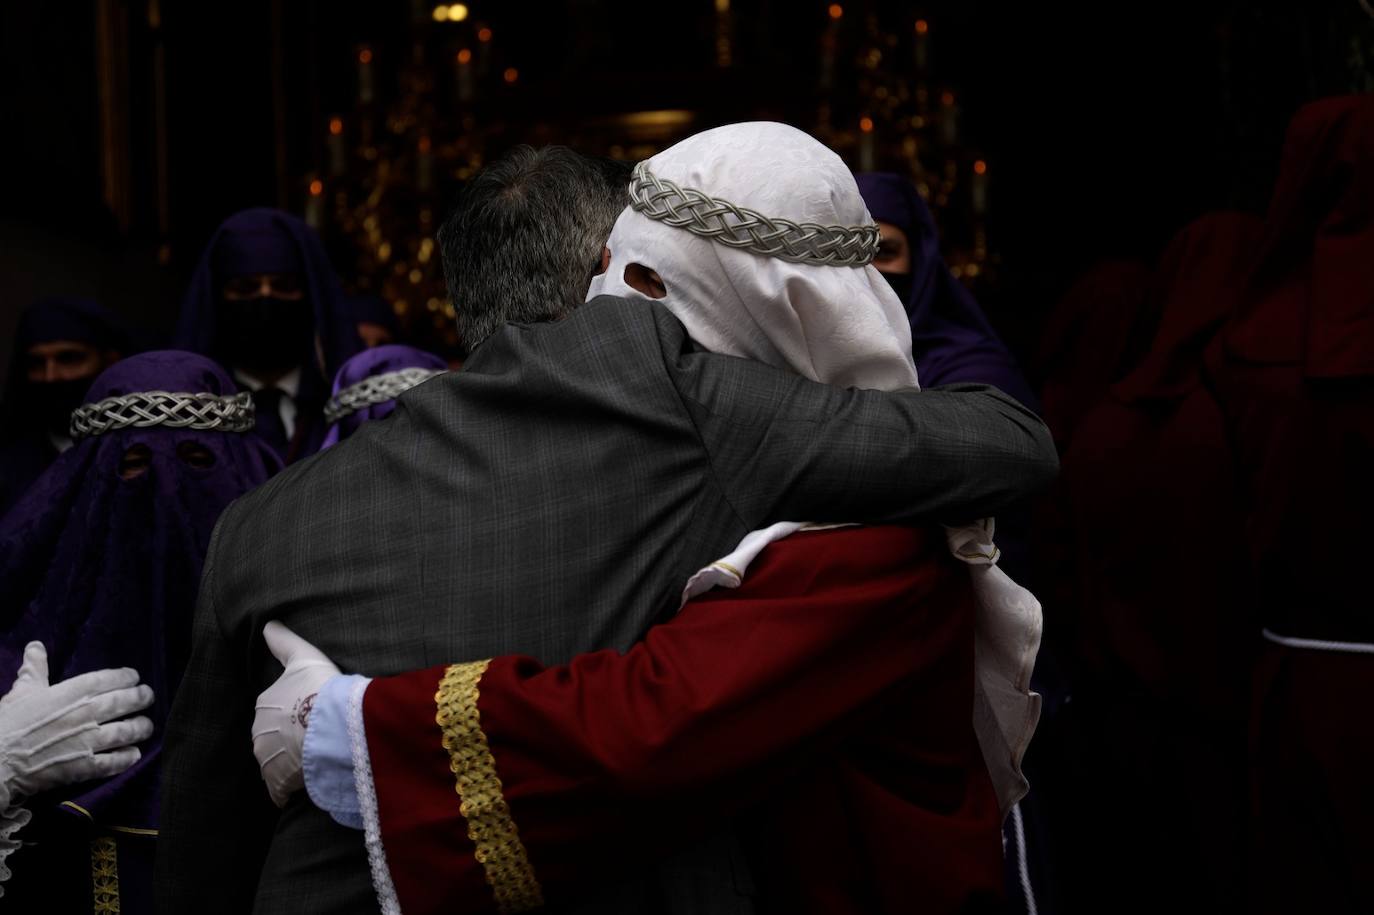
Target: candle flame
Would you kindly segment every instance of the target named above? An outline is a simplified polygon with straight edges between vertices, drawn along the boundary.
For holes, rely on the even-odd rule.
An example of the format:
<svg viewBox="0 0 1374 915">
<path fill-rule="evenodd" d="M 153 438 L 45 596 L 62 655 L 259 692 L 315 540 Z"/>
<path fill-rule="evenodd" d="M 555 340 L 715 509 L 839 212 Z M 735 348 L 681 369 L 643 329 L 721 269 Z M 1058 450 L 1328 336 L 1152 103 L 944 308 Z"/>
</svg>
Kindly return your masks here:
<svg viewBox="0 0 1374 915">
<path fill-rule="evenodd" d="M 518 80 L 519 74 L 517 69 L 513 67 L 510 67 L 504 70 L 503 76 L 504 82 L 512 84 Z"/>
<path fill-rule="evenodd" d="M 484 43 L 489 42 L 492 38 L 493 34 L 491 29 L 487 27 L 479 29 L 477 36 L 479 41 Z"/>
<path fill-rule="evenodd" d="M 928 33 L 929 29 L 929 23 L 923 19 L 915 21 L 915 32 L 920 35 L 924 35 Z"/>
<path fill-rule="evenodd" d="M 340 135 L 343 131 L 343 120 L 339 117 L 332 117 L 329 122 L 328 128 L 330 135 Z"/>
<path fill-rule="evenodd" d="M 450 22 L 461 22 L 467 19 L 469 12 L 468 7 L 464 4 L 451 4 L 448 8 L 448 17 Z"/>
<path fill-rule="evenodd" d="M 869 133 L 873 131 L 874 125 L 872 118 L 865 116 L 860 119 L 859 124 L 860 130 L 865 133 Z"/>
<path fill-rule="evenodd" d="M 472 50 L 463 47 L 457 54 L 456 59 L 459 64 L 469 64 L 472 58 Z"/>
<path fill-rule="evenodd" d="M 828 13 L 831 19 L 838 20 L 843 16 L 843 6 L 835 2 L 828 7 Z"/>
<path fill-rule="evenodd" d="M 323 184 L 321 180 L 315 179 L 310 182 L 309 189 L 309 193 L 313 196 L 320 196 L 323 191 Z"/>
<path fill-rule="evenodd" d="M 982 175 L 987 172 L 987 163 L 981 159 L 974 162 L 973 167 L 975 174 Z"/>
<path fill-rule="evenodd" d="M 373 52 L 368 48 L 363 48 L 359 53 L 358 60 L 363 64 L 371 64 L 373 57 Z"/>
</svg>

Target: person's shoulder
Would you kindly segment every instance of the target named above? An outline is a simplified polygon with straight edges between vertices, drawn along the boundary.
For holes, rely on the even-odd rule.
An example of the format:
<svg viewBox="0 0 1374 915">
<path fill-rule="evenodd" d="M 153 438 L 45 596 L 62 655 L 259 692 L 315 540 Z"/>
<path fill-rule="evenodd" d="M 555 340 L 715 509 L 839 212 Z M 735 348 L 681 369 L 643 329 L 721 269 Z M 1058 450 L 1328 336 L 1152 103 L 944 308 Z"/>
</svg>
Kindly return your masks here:
<svg viewBox="0 0 1374 915">
<path fill-rule="evenodd" d="M 653 302 L 600 295 L 577 307 L 561 320 L 527 324 L 509 323 L 477 347 L 465 370 L 485 375 L 500 374 L 520 364 L 527 379 L 543 365 L 559 376 L 580 375 L 626 379 L 641 374 L 663 374 L 664 364 L 690 343 L 682 324 L 664 307 Z"/>
<path fill-rule="evenodd" d="M 883 601 L 914 586 L 930 586 L 960 572 L 959 564 L 951 558 L 943 532 L 936 526 L 850 525 L 811 527 L 769 544 L 752 564 L 734 598 L 804 596 L 814 598 L 843 595 L 848 602 Z"/>
<path fill-rule="evenodd" d="M 621 338 L 668 339 L 678 342 L 687 336 L 684 327 L 666 307 L 655 302 L 601 294 L 574 309 L 566 319 L 541 326 L 558 336 L 570 336 L 603 341 Z"/>
<path fill-rule="evenodd" d="M 222 546 L 230 542 L 261 544 L 275 535 L 287 532 L 329 501 L 327 492 L 337 485 L 341 476 L 363 471 L 362 464 L 354 457 L 346 441 L 289 466 L 258 487 L 241 496 L 230 504 L 221 517 L 219 537 Z"/>
</svg>

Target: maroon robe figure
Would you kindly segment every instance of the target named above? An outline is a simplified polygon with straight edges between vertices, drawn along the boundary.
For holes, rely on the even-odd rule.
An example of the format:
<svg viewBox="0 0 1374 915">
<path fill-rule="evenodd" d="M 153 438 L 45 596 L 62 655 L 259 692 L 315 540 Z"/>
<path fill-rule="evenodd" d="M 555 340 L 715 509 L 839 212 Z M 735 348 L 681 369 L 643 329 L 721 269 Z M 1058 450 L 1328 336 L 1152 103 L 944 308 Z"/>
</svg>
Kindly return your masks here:
<svg viewBox="0 0 1374 915">
<path fill-rule="evenodd" d="M 1075 794 L 1067 858 L 1080 864 L 1069 891 L 1086 911 L 1111 898 L 1113 911 L 1160 911 L 1176 904 L 1180 891 L 1209 911 L 1236 911 L 1244 901 L 1247 688 L 1254 638 L 1242 528 L 1243 513 L 1223 414 L 1201 377 L 1202 350 L 1235 305 L 1234 284 L 1252 251 L 1259 220 L 1242 214 L 1218 212 L 1193 222 L 1171 242 L 1152 281 L 1161 321 L 1145 360 L 1078 421 L 1063 456 L 1062 493 L 1070 546 L 1063 568 L 1075 680 L 1072 738 Z"/>
<path fill-rule="evenodd" d="M 627 653 L 600 651 L 552 668 L 518 656 L 450 665 L 372 681 L 362 702 L 384 854 L 404 912 L 513 911 L 575 899 L 580 889 L 612 883 L 643 863 L 718 830 L 725 819 L 738 818 L 749 841 L 762 911 L 796 913 L 998 912 L 1003 891 L 999 808 L 972 729 L 973 605 L 968 569 L 950 558 L 940 533 L 880 526 L 798 534 L 768 546 L 738 590 L 717 590 L 697 598 Z"/>
<path fill-rule="evenodd" d="M 1228 422 L 1247 508 L 1244 534 L 1255 586 L 1257 624 L 1266 636 L 1256 674 L 1252 726 L 1254 827 L 1253 906 L 1258 912 L 1374 912 L 1374 780 L 1374 732 L 1365 703 L 1374 685 L 1374 616 L 1360 558 L 1374 550 L 1374 530 L 1367 515 L 1374 504 L 1374 155 L 1374 96 L 1327 99 L 1304 107 L 1290 125 L 1279 179 L 1255 261 L 1235 315 L 1208 353 L 1207 365 Z"/>
</svg>

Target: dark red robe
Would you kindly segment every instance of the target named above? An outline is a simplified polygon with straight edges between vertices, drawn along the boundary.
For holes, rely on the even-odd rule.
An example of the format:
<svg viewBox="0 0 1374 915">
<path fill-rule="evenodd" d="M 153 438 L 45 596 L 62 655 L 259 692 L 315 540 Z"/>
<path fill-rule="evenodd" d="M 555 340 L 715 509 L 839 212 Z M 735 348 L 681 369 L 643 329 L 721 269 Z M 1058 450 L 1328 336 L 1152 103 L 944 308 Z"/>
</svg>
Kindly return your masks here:
<svg viewBox="0 0 1374 915">
<path fill-rule="evenodd" d="M 1264 912 L 1374 912 L 1374 732 L 1367 706 L 1374 684 L 1374 619 L 1363 559 L 1374 551 L 1374 356 L 1374 96 L 1326 99 L 1300 109 L 1289 128 L 1280 175 L 1241 305 L 1208 356 L 1207 367 L 1228 420 L 1246 501 L 1245 540 L 1255 580 L 1257 622 L 1274 637 L 1367 646 L 1328 650 L 1267 642 L 1256 672 L 1252 726 L 1254 826 L 1253 909 Z"/>
<path fill-rule="evenodd" d="M 1064 569 L 1075 687 L 1072 714 L 1073 795 L 1065 856 L 1080 865 L 1068 892 L 1085 909 L 1112 898 L 1115 911 L 1132 912 L 1171 909 L 1182 886 L 1202 909 L 1236 911 L 1244 899 L 1246 796 L 1244 777 L 1249 672 L 1255 635 L 1242 530 L 1243 511 L 1224 416 L 1201 377 L 1202 350 L 1233 308 L 1232 282 L 1251 253 L 1259 220 L 1239 214 L 1218 212 L 1198 220 L 1174 238 L 1153 278 L 1160 323 L 1148 357 L 1081 419 L 1063 456 L 1061 486 L 1071 549 Z"/>
<path fill-rule="evenodd" d="M 950 558 L 940 533 L 889 527 L 802 533 L 767 547 L 739 589 L 700 596 L 625 655 L 603 650 L 553 668 L 519 656 L 441 667 L 373 681 L 362 700 L 383 844 L 403 912 L 510 911 L 574 897 L 737 821 L 748 838 L 764 910 L 793 913 L 995 912 L 1002 896 L 1000 815 L 971 724 L 973 611 L 968 569 Z"/>
</svg>

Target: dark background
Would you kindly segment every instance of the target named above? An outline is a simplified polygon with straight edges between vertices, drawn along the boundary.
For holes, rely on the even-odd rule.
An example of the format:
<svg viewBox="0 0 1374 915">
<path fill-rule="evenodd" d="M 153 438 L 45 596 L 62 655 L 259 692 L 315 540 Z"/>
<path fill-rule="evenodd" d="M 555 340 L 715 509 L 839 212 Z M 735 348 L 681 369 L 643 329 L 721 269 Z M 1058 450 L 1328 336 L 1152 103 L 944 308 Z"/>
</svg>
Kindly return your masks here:
<svg viewBox="0 0 1374 915">
<path fill-rule="evenodd" d="M 448 63 L 453 44 L 433 29 L 415 28 L 431 4 L 261 0 L 214 4 L 184 0 L 97 0 L 84 4 L 7 3 L 0 6 L 0 181 L 0 332 L 9 337 L 18 310 L 42 293 L 92 293 L 157 332 L 170 328 L 185 278 L 213 228 L 230 212 L 256 204 L 303 210 L 310 176 L 324 169 L 327 119 L 356 107 L 358 47 L 374 50 L 378 95 L 390 97 L 418 34 L 434 60 Z M 1105 255 L 1152 256 L 1185 221 L 1218 206 L 1262 210 L 1272 183 L 1285 124 L 1299 104 L 1312 98 L 1371 88 L 1374 24 L 1358 0 L 1012 4 L 987 1 L 879 3 L 847 0 L 844 22 L 929 20 L 937 78 L 959 91 L 963 134 L 992 165 L 988 235 L 1002 262 L 995 287 L 979 293 L 1016 350 L 1030 354 L 1042 316 L 1080 271 Z M 473 21 L 489 25 L 494 68 L 518 67 L 519 82 L 484 87 L 471 113 L 487 130 L 489 153 L 518 141 L 587 143 L 588 128 L 616 115 L 650 108 L 693 111 L 691 130 L 742 118 L 773 117 L 811 129 L 817 102 L 817 69 L 828 4 L 806 0 L 733 0 L 733 66 L 715 66 L 713 0 L 567 0 L 561 3 L 472 0 Z M 845 59 L 833 95 L 837 120 L 852 116 L 860 103 Z M 457 183 L 445 177 L 436 192 L 441 210 Z M 336 263 L 347 282 L 355 265 Z"/>
</svg>

